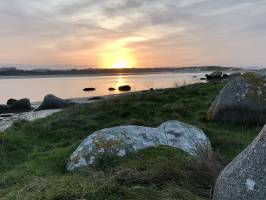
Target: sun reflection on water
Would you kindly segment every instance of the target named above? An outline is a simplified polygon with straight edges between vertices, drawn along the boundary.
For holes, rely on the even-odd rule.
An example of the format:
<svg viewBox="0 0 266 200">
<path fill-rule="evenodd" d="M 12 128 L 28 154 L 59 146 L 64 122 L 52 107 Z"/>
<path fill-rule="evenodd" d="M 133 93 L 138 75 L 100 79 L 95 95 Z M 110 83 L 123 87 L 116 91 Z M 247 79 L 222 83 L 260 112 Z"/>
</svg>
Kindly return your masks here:
<svg viewBox="0 0 266 200">
<path fill-rule="evenodd" d="M 122 75 L 118 75 L 120 76 L 117 76 L 116 84 L 116 88 L 117 88 L 123 85 L 127 85 L 128 83 L 128 81 L 126 77 Z"/>
</svg>

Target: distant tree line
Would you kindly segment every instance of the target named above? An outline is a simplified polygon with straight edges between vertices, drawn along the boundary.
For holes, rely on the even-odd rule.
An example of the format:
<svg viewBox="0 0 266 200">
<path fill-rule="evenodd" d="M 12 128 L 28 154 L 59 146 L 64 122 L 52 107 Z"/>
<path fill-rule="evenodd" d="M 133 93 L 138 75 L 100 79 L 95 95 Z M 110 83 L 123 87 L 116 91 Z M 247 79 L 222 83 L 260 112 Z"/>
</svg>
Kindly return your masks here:
<svg viewBox="0 0 266 200">
<path fill-rule="evenodd" d="M 229 70 L 238 69 L 236 68 L 232 68 L 216 66 L 206 66 L 202 67 L 190 67 L 176 68 L 178 67 L 172 68 L 169 67 L 165 68 L 135 68 L 113 69 L 102 69 L 98 68 L 76 69 L 59 70 L 45 69 L 36 69 L 28 70 L 18 69 L 13 67 L 5 68 L 0 68 L 0 76 L 26 76 L 47 75 L 99 75 L 107 75 L 125 73 L 125 74 L 136 73 L 152 73 L 173 72 L 181 72 L 202 71 L 206 71 Z"/>
</svg>

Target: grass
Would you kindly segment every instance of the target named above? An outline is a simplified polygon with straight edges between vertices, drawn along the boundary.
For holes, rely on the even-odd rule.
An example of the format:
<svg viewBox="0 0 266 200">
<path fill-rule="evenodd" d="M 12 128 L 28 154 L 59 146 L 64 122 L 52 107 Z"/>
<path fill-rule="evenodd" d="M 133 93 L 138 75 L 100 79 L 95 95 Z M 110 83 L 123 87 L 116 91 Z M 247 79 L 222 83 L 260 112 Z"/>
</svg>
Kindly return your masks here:
<svg viewBox="0 0 266 200">
<path fill-rule="evenodd" d="M 217 173 L 212 171 L 210 166 L 176 149 L 165 147 L 160 147 L 143 150 L 135 154 L 129 155 L 124 159 L 113 158 L 108 156 L 99 159 L 97 167 L 85 173 L 75 174 L 68 173 L 65 168 L 69 157 L 82 140 L 96 130 L 121 125 L 142 125 L 155 127 L 168 120 L 178 120 L 192 124 L 203 129 L 210 139 L 214 150 L 221 164 L 225 165 L 247 146 L 258 133 L 261 127 L 248 127 L 215 122 L 207 122 L 206 113 L 212 102 L 224 84 L 219 84 L 199 84 L 178 88 L 140 92 L 108 100 L 104 100 L 86 105 L 76 106 L 55 114 L 45 119 L 37 120 L 33 122 L 20 121 L 4 132 L 0 134 L 0 199 L 21 200 L 36 199 L 49 200 L 100 199 L 160 199 L 203 200 L 209 198 Z"/>
</svg>

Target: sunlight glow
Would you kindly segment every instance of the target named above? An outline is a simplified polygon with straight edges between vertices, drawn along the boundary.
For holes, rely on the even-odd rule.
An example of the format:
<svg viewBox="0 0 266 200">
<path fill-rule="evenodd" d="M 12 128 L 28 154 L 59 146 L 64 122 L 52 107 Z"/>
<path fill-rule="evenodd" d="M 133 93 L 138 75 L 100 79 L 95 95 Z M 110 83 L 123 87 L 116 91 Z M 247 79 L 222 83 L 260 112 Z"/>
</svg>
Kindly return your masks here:
<svg viewBox="0 0 266 200">
<path fill-rule="evenodd" d="M 132 68 L 136 66 L 137 60 L 134 54 L 134 50 L 126 46 L 133 40 L 137 40 L 134 38 L 130 38 L 130 40 L 128 39 L 123 39 L 117 40 L 103 47 L 101 52 L 100 55 L 100 62 L 102 67 L 107 68 L 114 68 L 118 69 L 125 68 Z"/>
<path fill-rule="evenodd" d="M 111 68 L 120 69 L 126 68 L 130 68 L 129 65 L 130 64 L 126 61 L 120 60 L 122 61 L 116 62 L 118 63 L 113 63 L 111 67 Z"/>
<path fill-rule="evenodd" d="M 120 86 L 129 84 L 128 80 L 126 76 L 121 75 L 116 77 L 118 78 L 117 79 L 115 85 L 116 88 L 120 87 Z"/>
<path fill-rule="evenodd" d="M 118 48 L 120 49 L 116 49 L 104 52 L 101 57 L 102 65 L 105 68 L 120 68 L 118 69 L 125 68 L 131 68 L 135 66 L 135 60 L 133 57 L 131 52 L 127 49 L 123 48 Z"/>
</svg>

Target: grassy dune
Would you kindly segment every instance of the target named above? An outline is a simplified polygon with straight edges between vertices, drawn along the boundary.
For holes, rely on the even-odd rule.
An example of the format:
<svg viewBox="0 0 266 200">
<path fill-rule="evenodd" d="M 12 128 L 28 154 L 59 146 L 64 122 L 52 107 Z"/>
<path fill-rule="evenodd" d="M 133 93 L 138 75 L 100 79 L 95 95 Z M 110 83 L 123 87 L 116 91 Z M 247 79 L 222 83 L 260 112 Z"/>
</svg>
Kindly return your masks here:
<svg viewBox="0 0 266 200">
<path fill-rule="evenodd" d="M 11 199 L 22 200 L 26 199 L 43 200 L 64 200 L 87 199 L 91 200 L 112 199 L 162 199 L 201 200 L 209 198 L 220 165 L 224 166 L 249 144 L 262 127 L 247 127 L 206 121 L 206 113 L 211 103 L 224 84 L 220 84 L 198 84 L 179 88 L 159 90 L 135 93 L 129 95 L 85 105 L 77 106 L 53 115 L 45 119 L 37 120 L 33 122 L 19 121 L 6 131 L 0 134 L 0 200 Z M 193 158 L 179 150 L 166 147 L 162 147 L 147 149 L 122 159 L 114 158 L 106 156 L 98 159 L 96 167 L 85 174 L 69 174 L 65 169 L 68 158 L 83 139 L 94 131 L 104 128 L 130 124 L 155 127 L 168 120 L 178 120 L 195 125 L 203 129 L 210 139 L 215 153 L 213 160 L 201 160 Z"/>
</svg>

